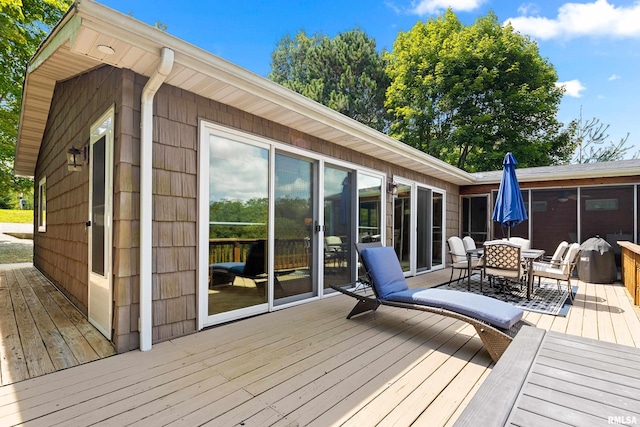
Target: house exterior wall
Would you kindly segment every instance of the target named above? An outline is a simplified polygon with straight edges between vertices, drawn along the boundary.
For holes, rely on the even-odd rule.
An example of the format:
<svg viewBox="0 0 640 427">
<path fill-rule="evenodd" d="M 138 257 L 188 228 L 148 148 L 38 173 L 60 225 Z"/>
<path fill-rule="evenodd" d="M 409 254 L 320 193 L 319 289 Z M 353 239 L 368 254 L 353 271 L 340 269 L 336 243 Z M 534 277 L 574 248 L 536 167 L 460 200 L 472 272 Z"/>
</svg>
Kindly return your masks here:
<svg viewBox="0 0 640 427">
<path fill-rule="evenodd" d="M 46 232 L 34 232 L 34 265 L 60 289 L 83 313 L 87 315 L 88 245 L 85 223 L 88 217 L 88 195 L 89 173 L 86 164 L 81 172 L 69 172 L 67 168 L 66 151 L 73 146 L 79 148 L 89 144 L 89 127 L 113 104 L 120 104 L 122 90 L 119 70 L 103 67 L 94 71 L 57 84 L 53 97 L 45 131 L 35 171 L 36 187 L 44 176 L 47 184 L 46 203 L 47 211 Z M 35 191 L 35 212 L 39 211 L 40 201 Z M 38 230 L 36 217 L 36 225 L 34 229 Z"/>
<path fill-rule="evenodd" d="M 36 169 L 36 184 L 42 176 L 47 176 L 47 231 L 34 237 L 34 264 L 50 279 L 86 314 L 88 281 L 87 258 L 88 245 L 85 225 L 88 215 L 88 167 L 79 172 L 67 172 L 65 153 L 70 147 L 88 145 L 90 125 L 115 103 L 113 226 L 113 341 L 119 353 L 138 348 L 139 282 L 140 97 L 147 79 L 128 70 L 120 70 L 105 66 L 57 85 Z M 458 187 L 328 142 L 177 88 L 163 85 L 155 95 L 153 129 L 153 277 L 152 282 L 153 343 L 195 332 L 197 328 L 197 176 L 199 123 L 203 120 L 232 128 L 383 172 L 391 180 L 395 175 L 445 190 L 447 194 L 447 237 L 458 230 Z M 388 240 L 392 235 L 392 198 L 388 198 L 386 224 Z"/>
</svg>

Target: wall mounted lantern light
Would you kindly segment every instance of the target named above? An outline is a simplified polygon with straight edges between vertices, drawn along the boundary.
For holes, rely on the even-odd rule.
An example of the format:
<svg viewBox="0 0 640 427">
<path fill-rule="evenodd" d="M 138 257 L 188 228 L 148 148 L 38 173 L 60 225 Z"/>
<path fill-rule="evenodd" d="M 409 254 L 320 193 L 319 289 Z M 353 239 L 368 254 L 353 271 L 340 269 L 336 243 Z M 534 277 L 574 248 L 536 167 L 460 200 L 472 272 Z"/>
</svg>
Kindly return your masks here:
<svg viewBox="0 0 640 427">
<path fill-rule="evenodd" d="M 82 164 L 83 160 L 82 158 L 83 150 L 76 148 L 73 145 L 67 152 L 67 161 L 68 171 L 75 172 L 82 171 Z"/>
<path fill-rule="evenodd" d="M 387 190 L 393 197 L 397 197 L 398 193 L 398 184 L 392 181 L 391 181 L 387 183 Z"/>
</svg>

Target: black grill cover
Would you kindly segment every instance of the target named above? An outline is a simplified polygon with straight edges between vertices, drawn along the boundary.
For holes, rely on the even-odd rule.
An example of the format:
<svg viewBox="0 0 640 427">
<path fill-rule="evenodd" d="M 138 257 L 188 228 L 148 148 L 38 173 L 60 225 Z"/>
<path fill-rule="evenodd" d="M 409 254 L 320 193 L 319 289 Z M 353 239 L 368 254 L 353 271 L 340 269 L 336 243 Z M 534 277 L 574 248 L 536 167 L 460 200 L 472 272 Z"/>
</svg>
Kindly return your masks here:
<svg viewBox="0 0 640 427">
<path fill-rule="evenodd" d="M 579 280 L 590 283 L 599 283 L 606 284 L 614 282 L 617 277 L 617 271 L 615 261 L 615 256 L 611 245 L 605 240 L 599 237 L 592 237 L 581 244 L 580 248 L 581 250 L 579 262 L 577 266 Z"/>
</svg>

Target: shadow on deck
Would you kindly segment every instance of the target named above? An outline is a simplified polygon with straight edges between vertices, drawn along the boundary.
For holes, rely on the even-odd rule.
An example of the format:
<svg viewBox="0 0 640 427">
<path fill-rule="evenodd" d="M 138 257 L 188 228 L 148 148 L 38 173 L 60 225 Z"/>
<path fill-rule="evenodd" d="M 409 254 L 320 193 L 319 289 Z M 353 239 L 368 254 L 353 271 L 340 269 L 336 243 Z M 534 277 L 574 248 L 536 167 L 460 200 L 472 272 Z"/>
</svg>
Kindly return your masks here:
<svg viewBox="0 0 640 427">
<path fill-rule="evenodd" d="M 133 351 L 0 388 L 0 426 L 34 422 L 43 425 L 86 425 L 90 424 L 115 425 L 342 425 L 360 426 L 384 424 L 446 426 L 454 423 L 495 366 L 473 329 L 465 323 L 433 314 L 388 307 L 347 320 L 346 316 L 354 302 L 345 295 L 331 297 L 208 329 L 200 332 L 157 344 L 148 352 Z M 579 288 L 575 304 L 566 317 L 527 312 L 524 318 L 541 329 L 640 347 L 640 323 L 621 284 L 597 285 L 576 282 Z M 412 285 L 430 286 L 449 277 L 449 269 L 409 279 Z"/>
</svg>

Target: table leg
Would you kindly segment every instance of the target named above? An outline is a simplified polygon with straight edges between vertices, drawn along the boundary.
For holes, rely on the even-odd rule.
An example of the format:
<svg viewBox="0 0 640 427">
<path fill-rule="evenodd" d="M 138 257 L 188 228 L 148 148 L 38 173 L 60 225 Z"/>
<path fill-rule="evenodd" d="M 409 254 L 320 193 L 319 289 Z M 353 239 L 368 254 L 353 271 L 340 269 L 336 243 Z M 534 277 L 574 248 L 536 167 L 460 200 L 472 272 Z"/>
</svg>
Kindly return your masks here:
<svg viewBox="0 0 640 427">
<path fill-rule="evenodd" d="M 530 300 L 533 286 L 533 259 L 529 259 L 528 263 L 528 267 L 527 288 L 527 300 Z"/>
</svg>

